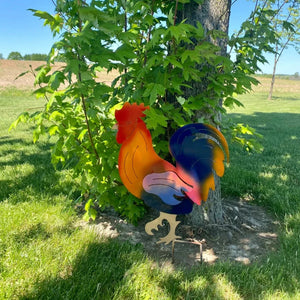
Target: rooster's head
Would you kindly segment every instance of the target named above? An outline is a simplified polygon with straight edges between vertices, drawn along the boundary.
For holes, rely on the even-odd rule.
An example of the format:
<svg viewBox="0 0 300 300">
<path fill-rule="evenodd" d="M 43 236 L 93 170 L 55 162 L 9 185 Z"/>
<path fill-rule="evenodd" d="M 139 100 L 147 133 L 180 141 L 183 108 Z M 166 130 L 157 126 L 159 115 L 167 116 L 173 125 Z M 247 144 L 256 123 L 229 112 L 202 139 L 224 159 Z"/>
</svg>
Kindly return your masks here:
<svg viewBox="0 0 300 300">
<path fill-rule="evenodd" d="M 115 110 L 115 117 L 117 121 L 118 130 L 116 139 L 119 144 L 121 144 L 132 134 L 138 123 L 139 122 L 143 122 L 141 118 L 145 117 L 146 116 L 143 112 L 147 109 L 149 109 L 149 106 L 144 106 L 144 104 L 137 105 L 136 103 L 131 104 L 127 102 L 126 102 L 123 107 L 119 110 Z"/>
</svg>

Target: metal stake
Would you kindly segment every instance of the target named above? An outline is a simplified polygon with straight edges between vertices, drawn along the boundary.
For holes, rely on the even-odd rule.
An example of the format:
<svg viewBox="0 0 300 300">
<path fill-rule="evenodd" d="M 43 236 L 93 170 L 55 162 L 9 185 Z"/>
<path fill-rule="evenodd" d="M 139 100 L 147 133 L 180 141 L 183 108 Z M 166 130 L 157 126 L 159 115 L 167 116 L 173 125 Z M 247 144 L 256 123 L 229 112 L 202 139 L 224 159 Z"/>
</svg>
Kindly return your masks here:
<svg viewBox="0 0 300 300">
<path fill-rule="evenodd" d="M 207 242 L 205 241 L 207 240 L 203 239 L 200 241 L 192 241 L 176 240 L 176 239 L 172 241 L 172 264 L 174 264 L 175 260 L 174 256 L 175 248 L 175 242 L 180 243 L 185 243 L 199 245 L 200 253 L 200 259 L 201 265 L 203 262 L 203 246 L 201 246 Z"/>
</svg>

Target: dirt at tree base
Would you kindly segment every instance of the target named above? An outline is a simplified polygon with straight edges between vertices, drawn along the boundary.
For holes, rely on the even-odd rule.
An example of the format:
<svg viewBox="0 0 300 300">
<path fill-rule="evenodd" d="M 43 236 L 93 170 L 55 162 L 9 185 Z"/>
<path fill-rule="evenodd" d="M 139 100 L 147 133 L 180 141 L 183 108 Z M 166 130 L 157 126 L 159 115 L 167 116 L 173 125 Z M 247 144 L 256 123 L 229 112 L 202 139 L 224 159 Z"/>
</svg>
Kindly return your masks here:
<svg viewBox="0 0 300 300">
<path fill-rule="evenodd" d="M 196 242 L 205 239 L 202 255 L 203 259 L 203 263 L 212 264 L 218 261 L 229 261 L 244 264 L 249 264 L 257 261 L 271 252 L 276 250 L 278 245 L 278 222 L 274 221 L 270 215 L 261 207 L 250 204 L 244 201 L 227 200 L 223 201 L 226 223 L 222 225 L 212 224 L 207 224 L 200 228 L 192 227 L 181 222 L 176 229 L 176 234 L 181 236 L 181 240 L 185 241 Z M 172 244 L 157 243 L 161 237 L 167 235 L 169 228 L 167 223 L 163 223 L 158 231 L 153 231 L 153 236 L 147 235 L 144 229 L 146 223 L 158 217 L 159 213 L 151 212 L 136 226 L 129 224 L 121 218 L 112 213 L 102 213 L 95 224 L 85 224 L 81 223 L 81 226 L 89 226 L 90 230 L 95 230 L 99 236 L 117 239 L 121 241 L 127 241 L 133 244 L 142 244 L 147 254 L 162 266 L 171 264 L 172 260 Z M 174 254 L 174 265 L 190 267 L 201 263 L 200 254 L 200 246 L 192 243 L 175 243 Z M 179 220 L 183 216 L 177 216 Z"/>
</svg>

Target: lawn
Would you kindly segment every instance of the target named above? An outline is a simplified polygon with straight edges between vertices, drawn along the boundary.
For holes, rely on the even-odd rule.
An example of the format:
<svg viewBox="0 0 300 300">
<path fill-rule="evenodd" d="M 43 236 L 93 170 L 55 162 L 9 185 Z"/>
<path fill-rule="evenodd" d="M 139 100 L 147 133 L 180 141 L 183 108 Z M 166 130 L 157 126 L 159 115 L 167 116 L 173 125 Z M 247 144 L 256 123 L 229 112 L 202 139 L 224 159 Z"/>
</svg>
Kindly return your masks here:
<svg viewBox="0 0 300 300">
<path fill-rule="evenodd" d="M 300 241 L 300 94 L 294 90 L 299 87 L 299 81 L 290 84 L 296 83 L 292 91 L 283 88 L 275 92 L 273 101 L 266 101 L 266 89 L 259 89 L 255 93 L 239 98 L 245 105 L 245 109 L 240 108 L 230 112 L 230 117 L 239 122 L 248 123 L 265 137 L 261 142 L 264 148 L 262 153 L 247 154 L 236 145 L 230 144 L 231 163 L 222 180 L 223 196 L 242 198 L 264 207 L 280 222 L 279 243 L 278 250 L 265 256 L 261 261 L 248 265 L 226 262 L 220 262 L 213 265 L 203 265 L 188 269 L 180 268 L 162 268 L 152 258 L 147 256 L 140 245 L 135 246 L 99 236 L 87 227 L 80 226 L 80 218 L 74 208 L 75 196 L 72 192 L 72 183 L 67 170 L 55 171 L 50 162 L 50 148 L 55 140 L 45 138 L 36 144 L 32 144 L 32 133 L 29 125 L 18 126 L 16 130 L 8 133 L 9 124 L 24 110 L 38 107 L 40 103 L 29 92 L 9 89 L 0 92 L 0 255 L 0 299 L 300 299 L 300 261 L 299 257 Z"/>
</svg>

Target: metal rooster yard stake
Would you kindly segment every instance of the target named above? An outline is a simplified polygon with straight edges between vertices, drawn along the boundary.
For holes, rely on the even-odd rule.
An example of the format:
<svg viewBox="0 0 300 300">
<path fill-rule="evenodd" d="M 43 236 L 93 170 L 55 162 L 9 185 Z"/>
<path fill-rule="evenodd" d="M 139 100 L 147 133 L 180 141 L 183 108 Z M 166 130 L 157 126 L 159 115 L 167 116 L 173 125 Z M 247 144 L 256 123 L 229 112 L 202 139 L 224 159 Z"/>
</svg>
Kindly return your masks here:
<svg viewBox="0 0 300 300">
<path fill-rule="evenodd" d="M 220 178 L 224 173 L 224 165 L 225 153 L 229 161 L 229 152 L 226 140 L 219 130 L 210 125 L 199 123 L 186 125 L 180 128 L 174 133 L 169 142 L 169 150 L 176 162 L 175 166 L 158 156 L 153 148 L 151 135 L 143 120 L 145 116 L 144 112 L 149 106 L 125 103 L 123 107 L 115 112 L 118 130 L 116 140 L 121 146 L 118 159 L 119 173 L 123 183 L 130 193 L 141 199 L 149 206 L 159 211 L 161 216 L 145 225 L 146 234 L 153 235 L 152 230 L 158 230 L 158 226 L 162 225 L 163 220 L 167 220 L 170 225 L 169 233 L 157 242 L 172 243 L 172 248 L 174 252 L 174 243 L 180 238 L 175 232 L 177 226 L 180 222 L 176 220 L 177 214 L 187 214 L 192 211 L 194 203 L 198 205 L 207 200 L 209 189 L 215 190 L 214 171 Z"/>
</svg>

